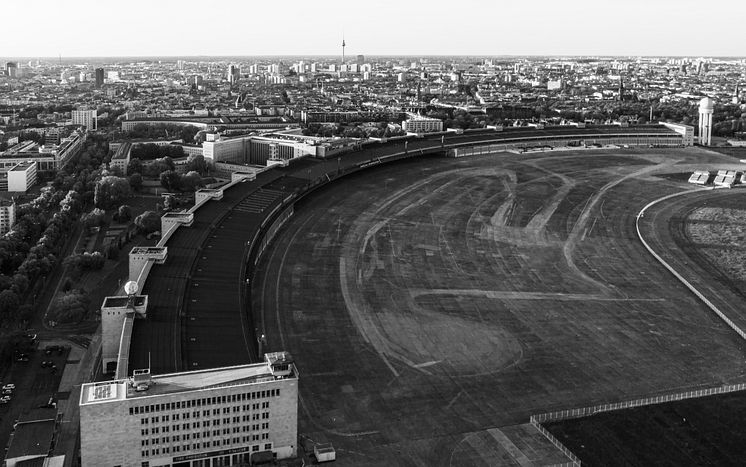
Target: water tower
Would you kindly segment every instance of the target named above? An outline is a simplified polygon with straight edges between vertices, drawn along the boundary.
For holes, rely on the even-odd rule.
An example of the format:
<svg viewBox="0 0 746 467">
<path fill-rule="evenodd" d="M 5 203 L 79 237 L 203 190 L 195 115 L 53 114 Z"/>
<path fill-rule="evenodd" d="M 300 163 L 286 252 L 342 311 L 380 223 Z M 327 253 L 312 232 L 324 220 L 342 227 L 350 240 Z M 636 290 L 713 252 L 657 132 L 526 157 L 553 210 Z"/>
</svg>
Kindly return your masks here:
<svg viewBox="0 0 746 467">
<path fill-rule="evenodd" d="M 700 102 L 699 111 L 699 141 L 701 145 L 706 146 L 711 145 L 712 119 L 715 105 L 714 100 L 708 97 L 704 97 Z"/>
</svg>

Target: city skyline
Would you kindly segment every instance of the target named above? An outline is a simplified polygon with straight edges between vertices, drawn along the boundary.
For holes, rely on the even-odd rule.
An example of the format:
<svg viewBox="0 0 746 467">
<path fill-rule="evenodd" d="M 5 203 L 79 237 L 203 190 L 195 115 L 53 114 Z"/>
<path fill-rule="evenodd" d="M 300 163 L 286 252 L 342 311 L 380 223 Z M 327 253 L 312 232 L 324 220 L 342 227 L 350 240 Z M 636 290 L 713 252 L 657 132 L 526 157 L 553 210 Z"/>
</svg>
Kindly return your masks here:
<svg viewBox="0 0 746 467">
<path fill-rule="evenodd" d="M 731 7 L 727 16 L 713 18 L 694 14 L 698 4 L 692 0 L 649 2 L 634 0 L 623 5 L 579 0 L 561 4 L 542 0 L 532 3 L 529 11 L 523 4 L 485 4 L 472 0 L 460 2 L 457 8 L 441 2 L 407 4 L 385 1 L 370 6 L 354 7 L 336 0 L 319 5 L 292 0 L 284 3 L 282 11 L 268 4 L 246 4 L 234 1 L 223 2 L 221 9 L 204 9 L 197 2 L 168 0 L 156 4 L 135 0 L 123 8 L 103 7 L 90 0 L 81 0 L 74 9 L 56 2 L 41 0 L 33 16 L 34 28 L 29 29 L 27 21 L 12 21 L 5 24 L 6 37 L 15 38 L 13 47 L 4 49 L 8 57 L 58 57 L 207 56 L 341 55 L 342 34 L 346 41 L 346 55 L 441 55 L 512 56 L 535 55 L 562 56 L 741 56 L 739 19 L 746 10 L 744 4 Z M 28 5 L 13 4 L 4 8 L 8 18 L 23 18 L 28 12 Z"/>
</svg>

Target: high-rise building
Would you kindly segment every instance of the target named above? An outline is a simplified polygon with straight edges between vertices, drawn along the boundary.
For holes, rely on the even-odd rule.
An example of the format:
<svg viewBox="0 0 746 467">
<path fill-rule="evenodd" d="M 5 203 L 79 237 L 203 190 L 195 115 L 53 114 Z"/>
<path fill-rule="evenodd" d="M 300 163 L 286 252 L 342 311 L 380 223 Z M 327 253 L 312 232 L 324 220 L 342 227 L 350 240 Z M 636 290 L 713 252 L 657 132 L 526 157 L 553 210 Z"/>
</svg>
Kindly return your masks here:
<svg viewBox="0 0 746 467">
<path fill-rule="evenodd" d="M 97 110 L 76 110 L 71 112 L 72 120 L 73 125 L 82 125 L 86 127 L 88 131 L 97 131 Z"/>
<path fill-rule="evenodd" d="M 16 78 L 17 76 L 18 68 L 17 63 L 13 62 L 7 62 L 5 67 L 6 73 L 6 75 L 10 77 L 11 78 Z"/>
<path fill-rule="evenodd" d="M 15 221 L 15 209 L 16 207 L 14 202 L 4 200 L 0 200 L 0 235 L 4 235 L 10 231 Z"/>
<path fill-rule="evenodd" d="M 230 64 L 232 65 L 229 65 L 227 78 L 230 84 L 234 84 L 239 80 L 240 76 L 240 68 L 236 65 Z"/>
<path fill-rule="evenodd" d="M 699 112 L 699 141 L 701 145 L 708 146 L 711 144 L 712 120 L 715 102 L 711 98 L 705 97 L 700 101 Z"/>
<path fill-rule="evenodd" d="M 265 354 L 264 363 L 152 376 L 149 370 L 136 370 L 130 378 L 83 384 L 80 397 L 80 441 L 82 466 L 125 465 L 174 465 L 194 467 L 238 465 L 248 465 L 256 453 L 264 452 L 263 457 L 282 459 L 297 456 L 298 374 L 291 356 L 285 352 Z"/>
<path fill-rule="evenodd" d="M 365 61 L 365 59 L 364 55 L 360 54 L 356 56 L 356 63 L 359 65 L 363 65 Z"/>
<path fill-rule="evenodd" d="M 100 88 L 103 86 L 104 82 L 104 69 L 102 68 L 96 68 L 95 71 L 95 84 L 96 88 Z"/>
</svg>

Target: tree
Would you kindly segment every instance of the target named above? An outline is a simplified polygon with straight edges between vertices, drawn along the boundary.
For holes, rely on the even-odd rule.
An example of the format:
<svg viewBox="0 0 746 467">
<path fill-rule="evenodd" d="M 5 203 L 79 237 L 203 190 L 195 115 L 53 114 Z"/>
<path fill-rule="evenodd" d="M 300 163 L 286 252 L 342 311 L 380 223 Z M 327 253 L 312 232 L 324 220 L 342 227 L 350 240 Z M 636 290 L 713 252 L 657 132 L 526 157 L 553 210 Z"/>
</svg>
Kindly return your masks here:
<svg viewBox="0 0 746 467">
<path fill-rule="evenodd" d="M 115 219 L 121 223 L 125 223 L 129 221 L 132 217 L 132 212 L 131 208 L 127 205 L 121 205 L 118 209 L 115 215 Z"/>
<path fill-rule="evenodd" d="M 143 178 L 141 174 L 139 173 L 132 173 L 128 178 L 130 186 L 134 191 L 139 192 L 142 187 L 143 182 Z"/>
<path fill-rule="evenodd" d="M 126 172 L 127 174 L 142 173 L 143 171 L 143 166 L 142 161 L 138 158 L 131 158 L 129 163 L 128 163 Z"/>
<path fill-rule="evenodd" d="M 102 209 L 98 208 L 94 208 L 91 212 L 84 215 L 82 219 L 84 226 L 88 228 L 99 227 L 104 224 L 105 213 Z"/>
<path fill-rule="evenodd" d="M 161 185 L 165 188 L 170 191 L 174 191 L 179 190 L 180 186 L 181 178 L 178 173 L 172 170 L 168 170 L 160 173 L 160 179 Z"/>
<path fill-rule="evenodd" d="M 7 289 L 0 292 L 0 316 L 6 319 L 10 318 L 14 318 L 18 310 L 20 303 L 19 297 L 13 290 Z"/>
<path fill-rule="evenodd" d="M 96 206 L 105 209 L 109 209 L 125 200 L 131 196 L 131 189 L 128 179 L 114 176 L 105 176 L 96 184 L 94 192 L 94 202 Z"/>
<path fill-rule="evenodd" d="M 158 231 L 161 228 L 160 217 L 158 214 L 152 211 L 146 211 L 140 215 L 136 217 L 134 222 L 136 226 L 140 229 L 141 233 L 146 234 Z"/>
<path fill-rule="evenodd" d="M 53 303 L 48 316 L 50 320 L 60 323 L 74 323 L 82 320 L 87 312 L 89 300 L 85 293 L 79 290 L 72 290 L 62 294 L 55 299 Z"/>
<path fill-rule="evenodd" d="M 169 211 L 177 207 L 178 207 L 178 200 L 173 196 L 169 194 L 164 197 L 163 202 L 163 206 L 164 210 Z"/>
<path fill-rule="evenodd" d="M 202 178 L 198 172 L 192 171 L 181 177 L 180 181 L 180 185 L 184 191 L 195 191 L 204 185 Z"/>
<path fill-rule="evenodd" d="M 186 170 L 189 172 L 194 171 L 201 175 L 205 175 L 207 171 L 207 164 L 203 155 L 199 154 L 192 154 L 187 157 Z"/>
</svg>

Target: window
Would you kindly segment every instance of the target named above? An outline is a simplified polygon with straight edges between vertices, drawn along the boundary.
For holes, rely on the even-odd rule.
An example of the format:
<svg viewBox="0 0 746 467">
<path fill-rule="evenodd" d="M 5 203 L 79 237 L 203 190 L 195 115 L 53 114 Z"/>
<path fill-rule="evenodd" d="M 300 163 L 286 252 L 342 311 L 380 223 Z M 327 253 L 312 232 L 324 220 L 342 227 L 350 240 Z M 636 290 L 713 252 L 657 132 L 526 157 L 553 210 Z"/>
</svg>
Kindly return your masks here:
<svg viewBox="0 0 746 467">
<path fill-rule="evenodd" d="M 252 445 L 252 449 L 251 447 L 252 452 L 257 452 L 259 451 L 259 447 L 258 445 L 254 445 L 253 447 Z"/>
<path fill-rule="evenodd" d="M 264 445 L 264 449 L 267 450 L 271 450 L 272 448 L 272 443 L 267 443 Z"/>
</svg>

